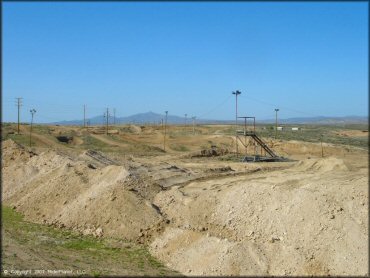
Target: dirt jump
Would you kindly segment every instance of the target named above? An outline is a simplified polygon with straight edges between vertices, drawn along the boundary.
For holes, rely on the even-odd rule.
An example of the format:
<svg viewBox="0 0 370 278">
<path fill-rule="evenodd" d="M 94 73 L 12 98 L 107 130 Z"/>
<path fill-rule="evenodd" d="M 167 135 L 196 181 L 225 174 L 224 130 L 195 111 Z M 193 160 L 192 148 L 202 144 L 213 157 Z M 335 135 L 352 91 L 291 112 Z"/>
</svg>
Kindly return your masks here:
<svg viewBox="0 0 370 278">
<path fill-rule="evenodd" d="M 320 157 L 320 144 L 289 141 L 275 144 L 275 151 L 289 155 L 296 161 L 269 163 L 244 163 L 205 157 L 180 156 L 172 150 L 170 154 L 146 157 L 122 156 L 95 151 L 85 150 L 70 156 L 54 149 L 56 142 L 41 138 L 51 149 L 29 149 L 9 139 L 2 142 L 3 203 L 12 207 L 23 214 L 28 221 L 75 231 L 82 234 L 102 238 L 121 238 L 148 246 L 151 253 L 168 267 L 187 275 L 368 275 L 368 170 L 367 151 L 353 147 L 341 147 L 325 144 L 325 157 Z M 93 135 L 99 140 L 122 147 L 127 145 L 99 135 Z"/>
</svg>

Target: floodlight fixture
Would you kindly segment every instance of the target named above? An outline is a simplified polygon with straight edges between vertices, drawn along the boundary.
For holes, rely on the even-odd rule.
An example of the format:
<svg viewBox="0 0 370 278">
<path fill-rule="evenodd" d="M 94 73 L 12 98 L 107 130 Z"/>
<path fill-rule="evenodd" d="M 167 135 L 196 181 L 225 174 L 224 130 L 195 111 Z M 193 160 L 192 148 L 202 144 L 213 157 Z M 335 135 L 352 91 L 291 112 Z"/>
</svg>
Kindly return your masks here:
<svg viewBox="0 0 370 278">
<path fill-rule="evenodd" d="M 235 138 L 236 152 L 236 156 L 238 156 L 238 149 L 237 134 L 237 120 L 238 116 L 237 109 L 237 98 L 239 94 L 240 96 L 241 92 L 238 90 L 234 91 L 233 90 L 232 94 L 235 95 L 236 99 L 236 111 L 235 126 Z"/>
</svg>

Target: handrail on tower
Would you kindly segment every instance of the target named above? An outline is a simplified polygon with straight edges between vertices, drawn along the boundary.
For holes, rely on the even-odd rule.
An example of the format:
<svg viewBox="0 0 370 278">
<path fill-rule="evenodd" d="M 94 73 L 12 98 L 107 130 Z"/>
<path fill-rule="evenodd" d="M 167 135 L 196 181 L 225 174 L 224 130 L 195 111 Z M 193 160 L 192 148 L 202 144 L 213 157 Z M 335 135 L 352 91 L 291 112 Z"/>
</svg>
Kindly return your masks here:
<svg viewBox="0 0 370 278">
<path fill-rule="evenodd" d="M 263 148 L 270 156 L 274 158 L 278 157 L 270 147 L 268 147 L 266 143 L 256 134 L 255 117 L 246 116 L 244 117 L 237 117 L 239 118 L 243 118 L 244 120 L 244 130 L 237 130 L 237 135 L 249 136 L 253 138 L 255 142 Z M 249 130 L 248 129 L 247 123 L 247 119 L 253 119 L 253 129 Z M 245 148 L 247 148 L 246 144 L 239 138 L 239 141 L 243 144 Z"/>
</svg>

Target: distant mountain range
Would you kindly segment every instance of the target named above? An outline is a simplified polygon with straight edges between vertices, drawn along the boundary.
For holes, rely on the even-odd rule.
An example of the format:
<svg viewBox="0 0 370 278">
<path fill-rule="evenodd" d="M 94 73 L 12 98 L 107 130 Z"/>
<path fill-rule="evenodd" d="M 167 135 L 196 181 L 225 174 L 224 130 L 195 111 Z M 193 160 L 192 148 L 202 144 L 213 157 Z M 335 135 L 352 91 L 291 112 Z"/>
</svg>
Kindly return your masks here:
<svg viewBox="0 0 370 278">
<path fill-rule="evenodd" d="M 323 117 L 306 117 L 282 119 L 278 119 L 279 124 L 332 124 L 368 124 L 368 117 L 360 116 L 332 117 Z M 109 118 L 109 124 L 113 124 L 115 119 L 116 124 L 160 124 L 162 120 L 165 121 L 165 115 L 152 112 L 145 113 L 136 114 L 126 117 Z M 167 115 L 167 124 L 185 124 L 185 120 L 189 124 L 193 122 L 190 116 L 188 118 L 172 115 Z M 234 123 L 234 120 L 222 120 L 200 119 L 196 119 L 196 124 L 230 124 Z M 102 116 L 97 116 L 92 118 L 87 119 L 88 125 L 101 125 L 106 123 L 106 118 Z M 49 124 L 70 125 L 83 125 L 83 120 L 74 120 L 70 121 L 53 122 Z M 257 123 L 268 124 L 275 123 L 275 119 L 269 119 L 265 120 L 257 120 Z"/>
<path fill-rule="evenodd" d="M 165 115 L 152 112 L 148 112 L 146 113 L 140 113 L 136 114 L 126 117 L 118 117 L 117 116 L 115 120 L 111 115 L 109 118 L 109 124 L 114 124 L 114 120 L 116 124 L 160 124 L 162 120 L 165 121 Z M 181 117 L 173 115 L 167 115 L 167 124 L 185 124 L 186 120 L 188 124 L 193 120 L 190 118 L 185 119 L 185 117 Z M 97 116 L 92 118 L 87 119 L 89 125 L 101 125 L 106 123 L 106 118 L 102 116 Z M 51 123 L 51 124 L 70 125 L 83 125 L 83 120 L 73 120 L 71 121 L 64 121 Z M 202 120 L 202 122 L 214 122 L 216 121 L 210 120 Z"/>
<path fill-rule="evenodd" d="M 319 117 L 303 117 L 293 118 L 283 119 L 279 119 L 280 124 L 321 124 L 325 125 L 336 124 L 367 124 L 369 120 L 368 117 L 361 116 L 357 116 L 335 117 L 326 117 L 323 116 Z M 275 122 L 275 119 L 270 119 L 268 120 L 263 120 L 259 122 L 261 123 L 271 123 Z"/>
</svg>

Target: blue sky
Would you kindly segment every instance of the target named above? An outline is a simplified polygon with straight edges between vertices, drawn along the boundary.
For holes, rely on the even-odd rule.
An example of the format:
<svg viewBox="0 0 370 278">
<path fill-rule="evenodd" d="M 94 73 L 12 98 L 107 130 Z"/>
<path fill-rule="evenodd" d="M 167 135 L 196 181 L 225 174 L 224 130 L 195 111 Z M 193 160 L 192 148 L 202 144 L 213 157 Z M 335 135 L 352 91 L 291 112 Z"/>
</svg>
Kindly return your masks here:
<svg viewBox="0 0 370 278">
<path fill-rule="evenodd" d="M 163 114 L 166 109 L 173 115 L 185 115 L 214 119 L 233 119 L 235 114 L 235 99 L 230 92 L 238 89 L 243 93 L 238 99 L 239 116 L 255 116 L 259 119 L 274 118 L 274 108 L 280 108 L 279 117 L 368 115 L 368 2 L 231 2 L 173 2 L 138 2 L 80 2 L 70 3 L 52 2 L 40 3 L 4 2 L 3 7 L 3 70 L 2 113 L 3 121 L 17 121 L 15 97 L 23 97 L 21 120 L 29 121 L 31 107 L 36 109 L 35 121 L 40 122 L 79 119 L 83 118 L 83 104 L 87 106 L 87 117 L 101 115 L 107 107 L 116 109 L 116 116 L 126 116 L 137 113 L 151 111 Z"/>
</svg>

